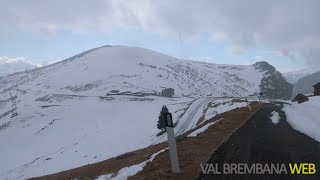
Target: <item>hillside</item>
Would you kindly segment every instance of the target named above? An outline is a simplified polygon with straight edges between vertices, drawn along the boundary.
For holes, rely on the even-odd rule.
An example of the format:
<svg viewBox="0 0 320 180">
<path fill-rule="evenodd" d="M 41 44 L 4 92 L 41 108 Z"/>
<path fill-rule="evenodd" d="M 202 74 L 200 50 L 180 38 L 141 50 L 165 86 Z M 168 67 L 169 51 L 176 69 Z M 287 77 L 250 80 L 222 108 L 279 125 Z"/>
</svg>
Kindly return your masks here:
<svg viewBox="0 0 320 180">
<path fill-rule="evenodd" d="M 149 50 L 140 48 L 120 46 L 104 46 L 87 51 L 65 60 L 48 66 L 9 75 L 0 79 L 0 139 L 1 145 L 0 161 L 5 163 L 0 163 L 0 179 L 22 179 L 49 174 L 91 163 L 98 162 L 134 150 L 165 141 L 165 136 L 160 134 L 156 126 L 159 111 L 163 105 L 167 105 L 173 116 L 176 126 L 175 130 L 177 135 L 182 134 L 212 117 L 235 108 L 247 106 L 245 102 L 233 102 L 234 97 L 244 97 L 264 91 L 268 94 L 268 87 L 272 87 L 270 91 L 279 91 L 277 98 L 286 98 L 287 86 L 278 86 L 282 83 L 286 84 L 283 77 L 270 65 L 265 62 L 260 62 L 253 65 L 220 65 L 193 61 L 181 60 Z M 159 93 L 166 88 L 174 88 L 176 94 L 171 98 L 160 97 Z M 20 114 L 11 118 L 13 112 Z M 18 104 L 15 109 L 14 102 Z"/>
<path fill-rule="evenodd" d="M 120 92 L 130 91 L 133 92 L 158 92 L 167 87 L 174 88 L 178 96 L 203 96 L 211 94 L 214 96 L 237 96 L 248 95 L 259 91 L 259 85 L 263 74 L 258 72 L 253 66 L 246 66 L 219 65 L 193 61 L 183 61 L 145 49 L 124 47 L 106 47 L 94 50 L 94 53 L 86 52 L 51 66 L 38 69 L 38 70 L 11 76 L 0 83 L 3 85 L 1 89 L 6 89 L 17 84 L 27 84 L 36 86 L 36 89 L 43 91 L 48 90 L 61 93 L 75 93 L 79 95 L 103 95 L 112 90 L 120 90 Z M 15 83 L 6 83 L 6 81 L 11 81 Z"/>
<path fill-rule="evenodd" d="M 306 94 L 309 93 L 313 93 L 314 90 L 313 85 L 314 85 L 320 82 L 320 71 L 314 73 L 304 77 L 298 80 L 294 85 L 292 97 L 295 97 L 297 94 L 302 93 Z"/>
<path fill-rule="evenodd" d="M 283 75 L 289 83 L 293 84 L 297 83 L 298 80 L 312 74 L 317 72 L 320 71 L 320 67 L 318 66 L 311 66 L 313 67 L 308 67 L 297 71 L 287 72 L 288 73 L 283 73 Z"/>
</svg>

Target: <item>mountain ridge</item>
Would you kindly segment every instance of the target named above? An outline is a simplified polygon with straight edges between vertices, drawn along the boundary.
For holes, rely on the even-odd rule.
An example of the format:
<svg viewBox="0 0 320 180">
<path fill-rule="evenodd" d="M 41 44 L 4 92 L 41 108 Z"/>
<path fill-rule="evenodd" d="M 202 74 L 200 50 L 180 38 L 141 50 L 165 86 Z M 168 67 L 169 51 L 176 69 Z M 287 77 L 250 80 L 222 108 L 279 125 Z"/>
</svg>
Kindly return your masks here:
<svg viewBox="0 0 320 180">
<path fill-rule="evenodd" d="M 123 68 L 119 66 L 119 62 L 123 67 L 130 66 L 132 60 L 135 64 L 131 64 L 131 68 L 138 65 L 146 69 L 150 69 L 143 72 L 157 69 L 159 71 L 167 71 L 174 79 L 180 77 L 183 81 L 183 73 L 195 73 L 193 74 L 187 74 L 188 78 L 194 78 L 195 83 L 200 80 L 203 84 L 207 84 L 211 87 L 216 85 L 219 81 L 211 82 L 212 78 L 209 80 L 204 80 L 209 73 L 214 73 L 214 71 L 218 71 L 225 69 L 223 77 L 225 81 L 233 82 L 237 84 L 226 92 L 222 90 L 218 90 L 219 92 L 215 95 L 226 96 L 241 96 L 241 92 L 247 95 L 260 92 L 259 88 L 248 90 L 242 84 L 249 84 L 249 87 L 258 86 L 259 82 L 263 75 L 257 78 L 254 85 L 250 85 L 250 81 L 255 78 L 242 74 L 242 77 L 234 78 L 238 75 L 230 73 L 234 70 L 239 69 L 247 69 L 251 72 L 252 77 L 255 69 L 250 67 L 250 65 L 227 65 L 188 60 L 182 60 L 150 50 L 142 48 L 119 46 L 113 46 L 107 45 L 100 47 L 88 50 L 64 60 L 50 65 L 26 72 L 28 74 L 33 74 L 44 71 L 55 71 L 51 69 L 63 68 L 64 64 L 66 66 L 76 59 L 79 67 L 83 66 L 83 71 L 87 71 L 90 66 L 95 66 L 92 74 L 107 74 L 99 67 L 90 62 L 86 62 L 83 58 L 88 58 L 92 52 L 96 52 L 98 55 L 100 50 L 106 51 L 110 48 L 114 48 L 119 51 L 126 49 L 125 54 L 130 54 L 122 57 L 121 52 L 115 53 L 111 51 L 116 57 L 116 63 L 103 62 L 108 61 L 113 58 L 107 57 L 109 53 L 105 53 L 106 57 L 102 62 L 101 57 L 95 58 L 100 60 L 96 64 L 115 66 L 112 68 L 106 69 L 106 71 L 111 71 L 114 69 L 123 70 Z M 200 66 L 209 72 L 201 74 Z M 161 87 L 175 86 L 173 85 L 166 85 L 163 81 Z M 147 60 L 149 55 L 153 58 L 159 58 L 156 61 L 151 59 Z M 155 78 L 164 80 L 160 77 L 162 72 Z M 190 64 L 191 64 L 197 68 L 190 68 Z M 136 69 L 127 74 L 135 73 Z M 123 71 L 131 71 L 130 68 Z M 237 83 L 240 79 L 243 83 Z M 199 95 L 206 95 L 204 92 Z M 91 57 L 91 61 L 96 59 Z M 132 52 L 133 51 L 138 51 L 138 53 Z M 140 75 L 134 74 L 135 77 Z M 82 65 L 78 61 L 82 61 Z M 98 68 L 100 72 L 96 72 Z M 78 72 L 79 75 L 84 74 Z M 174 88 L 182 88 L 176 86 Z M 116 74 L 114 71 L 112 75 Z M 122 73 L 123 76 L 126 73 Z M 68 76 L 64 77 L 68 79 Z M 24 72 L 18 73 L 23 74 Z M 238 89 L 240 92 L 237 93 Z M 158 87 L 157 91 L 159 91 Z M 211 92 L 207 94 L 213 93 Z"/>
<path fill-rule="evenodd" d="M 313 90 L 313 85 L 320 82 L 320 71 L 318 71 L 316 72 L 311 74 L 304 77 L 303 77 L 297 81 L 294 85 L 292 96 L 293 99 L 297 94 L 303 93 L 301 94 L 306 94 L 313 93 L 314 89 Z"/>
<path fill-rule="evenodd" d="M 297 82 L 298 80 L 302 78 L 317 72 L 320 71 L 320 67 L 318 66 L 312 66 L 310 67 L 304 68 L 300 70 L 284 73 L 283 74 L 283 75 L 287 80 L 289 82 L 292 84 L 298 83 Z"/>
<path fill-rule="evenodd" d="M 40 67 L 40 66 L 24 59 L 25 58 L 18 58 L 12 59 L 8 57 L 0 57 L 0 76 L 6 76 L 10 74 L 16 73 L 17 72 L 26 71 Z"/>
</svg>

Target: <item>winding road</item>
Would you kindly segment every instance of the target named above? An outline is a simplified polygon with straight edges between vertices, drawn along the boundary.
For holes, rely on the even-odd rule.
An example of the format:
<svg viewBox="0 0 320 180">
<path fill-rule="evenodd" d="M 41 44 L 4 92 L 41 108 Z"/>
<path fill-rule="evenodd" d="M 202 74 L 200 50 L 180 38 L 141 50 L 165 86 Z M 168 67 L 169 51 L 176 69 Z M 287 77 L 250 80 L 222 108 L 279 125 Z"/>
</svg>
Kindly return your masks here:
<svg viewBox="0 0 320 180">
<path fill-rule="evenodd" d="M 250 180 L 255 179 L 259 180 L 270 179 L 277 179 L 281 180 L 286 179 L 290 180 L 294 179 L 305 180 L 311 179 L 320 180 L 320 143 L 309 137 L 293 129 L 286 120 L 286 115 L 281 109 L 283 105 L 280 103 L 275 104 L 270 103 L 265 105 L 256 113 L 223 144 L 214 152 L 208 162 L 209 163 L 218 164 L 220 169 L 224 163 L 242 163 L 251 164 L 258 163 L 265 164 L 276 163 L 280 164 L 284 163 L 289 171 L 288 174 L 275 174 L 253 175 L 217 174 L 212 173 L 208 174 L 201 174 L 198 178 L 199 180 L 220 179 L 246 179 Z M 317 168 L 316 174 L 310 175 L 291 175 L 289 169 L 289 163 L 314 163 Z M 274 110 L 279 113 L 280 119 L 279 124 L 273 124 L 270 118 L 271 114 Z"/>
<path fill-rule="evenodd" d="M 175 131 L 176 131 L 176 136 L 178 136 L 189 130 L 188 128 L 190 124 L 194 120 L 195 116 L 199 110 L 203 110 L 202 108 L 204 105 L 217 99 L 217 98 L 212 97 L 209 97 L 201 99 L 197 106 L 194 108 L 192 110 L 189 114 L 187 118 L 184 121 L 182 125 L 178 124 Z M 189 110 L 191 107 L 188 109 Z"/>
</svg>

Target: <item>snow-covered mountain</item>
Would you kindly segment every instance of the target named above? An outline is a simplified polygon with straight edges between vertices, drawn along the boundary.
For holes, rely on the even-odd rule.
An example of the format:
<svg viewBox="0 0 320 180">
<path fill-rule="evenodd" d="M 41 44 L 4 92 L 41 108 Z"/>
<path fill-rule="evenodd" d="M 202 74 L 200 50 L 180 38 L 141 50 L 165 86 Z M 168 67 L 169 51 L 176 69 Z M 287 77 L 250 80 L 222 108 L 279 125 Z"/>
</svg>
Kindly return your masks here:
<svg viewBox="0 0 320 180">
<path fill-rule="evenodd" d="M 284 73 L 283 74 L 284 78 L 285 77 L 289 83 L 293 84 L 295 83 L 300 79 L 307 76 L 319 71 L 320 71 L 320 67 L 318 66 L 311 66 L 313 67 L 308 67 L 300 70 Z"/>
<path fill-rule="evenodd" d="M 260 84 L 263 77 L 270 68 L 265 70 L 257 67 L 260 63 L 253 65 L 223 65 L 194 61 L 181 60 L 149 50 L 140 48 L 126 47 L 116 46 L 118 47 L 104 46 L 106 47 L 96 48 L 80 54 L 58 63 L 31 71 L 20 73 L 6 78 L 1 81 L 1 89 L 5 90 L 17 85 L 20 87 L 31 86 L 39 92 L 45 92 L 49 91 L 59 93 L 73 93 L 79 95 L 104 95 L 109 91 L 121 93 L 158 93 L 165 88 L 174 88 L 177 96 L 195 97 L 208 95 L 215 96 L 246 96 L 260 92 Z M 271 65 L 272 72 L 276 70 Z"/>
<path fill-rule="evenodd" d="M 0 162 L 5 162 L 0 164 L 0 179 L 24 179 L 56 172 L 104 160 L 132 150 L 145 147 L 166 140 L 164 135 L 156 135 L 159 131 L 156 127 L 157 118 L 162 105 L 167 105 L 173 116 L 176 125 L 175 132 L 179 135 L 197 126 L 200 121 L 205 121 L 219 113 L 246 105 L 246 103 L 237 103 L 230 101 L 235 97 L 257 94 L 261 91 L 266 92 L 279 92 L 275 98 L 283 95 L 288 91 L 288 87 L 281 74 L 266 62 L 259 62 L 253 65 L 222 65 L 178 59 L 149 50 L 140 48 L 120 46 L 105 46 L 87 51 L 65 60 L 48 66 L 13 74 L 0 78 L 0 139 L 1 145 Z M 160 97 L 160 92 L 166 88 L 174 88 L 175 94 L 173 98 Z M 19 115 L 11 118 L 15 112 Z M 231 98 L 216 98 L 222 96 Z"/>
<path fill-rule="evenodd" d="M 297 94 L 302 93 L 304 94 L 313 93 L 314 90 L 313 85 L 314 85 L 320 82 L 320 71 L 313 73 L 302 78 L 297 81 L 294 85 L 292 97 L 294 98 Z"/>
<path fill-rule="evenodd" d="M 301 93 L 305 94 L 314 92 L 313 91 L 313 85 L 319 82 L 320 82 L 320 66 L 311 66 L 313 67 L 308 67 L 300 70 L 286 73 L 283 73 L 283 75 L 287 80 L 289 82 L 293 84 L 292 98 L 294 98 L 297 94 Z"/>
<path fill-rule="evenodd" d="M 40 67 L 40 66 L 24 59 L 25 58 L 16 58 L 12 59 L 4 56 L 5 57 L 0 57 L 0 76 L 2 76 L 17 72 L 34 69 L 35 68 Z"/>
<path fill-rule="evenodd" d="M 174 88 L 177 96 L 204 96 L 208 95 L 217 96 L 244 96 L 255 93 L 260 92 L 259 87 L 263 74 L 252 66 L 220 65 L 194 61 L 186 61 L 177 59 L 152 51 L 144 49 L 127 47 L 105 47 L 89 51 L 50 66 L 11 76 L 2 81 L 2 89 L 7 89 L 16 84 L 32 86 L 34 90 L 44 92 L 48 91 L 68 94 L 73 93 L 79 95 L 97 95 L 101 96 L 110 91 L 128 92 L 135 93 L 139 92 L 154 93 L 160 92 L 165 88 Z"/>
</svg>

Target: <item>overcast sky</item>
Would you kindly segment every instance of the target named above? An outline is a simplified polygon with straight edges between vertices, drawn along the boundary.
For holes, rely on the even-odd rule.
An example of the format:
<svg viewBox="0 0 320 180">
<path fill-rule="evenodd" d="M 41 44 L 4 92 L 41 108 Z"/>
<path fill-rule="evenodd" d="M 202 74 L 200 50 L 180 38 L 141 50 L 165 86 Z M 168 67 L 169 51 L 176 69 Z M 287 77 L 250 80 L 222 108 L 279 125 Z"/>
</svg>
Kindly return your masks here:
<svg viewBox="0 0 320 180">
<path fill-rule="evenodd" d="M 319 66 L 320 48 L 320 0 L 266 0 L 262 1 L 256 0 L 199 0 L 195 1 L 175 0 L 97 0 L 93 1 L 85 0 L 81 1 L 73 0 L 30 0 L 26 1 L 8 0 L 0 0 L 0 56 L 7 56 L 11 58 L 23 57 L 36 63 L 52 62 L 64 59 L 88 49 L 107 44 L 137 46 L 151 49 L 180 58 L 199 60 L 217 63 L 242 64 L 249 64 L 259 60 L 266 60 L 283 72 L 302 68 L 302 66 Z"/>
</svg>

